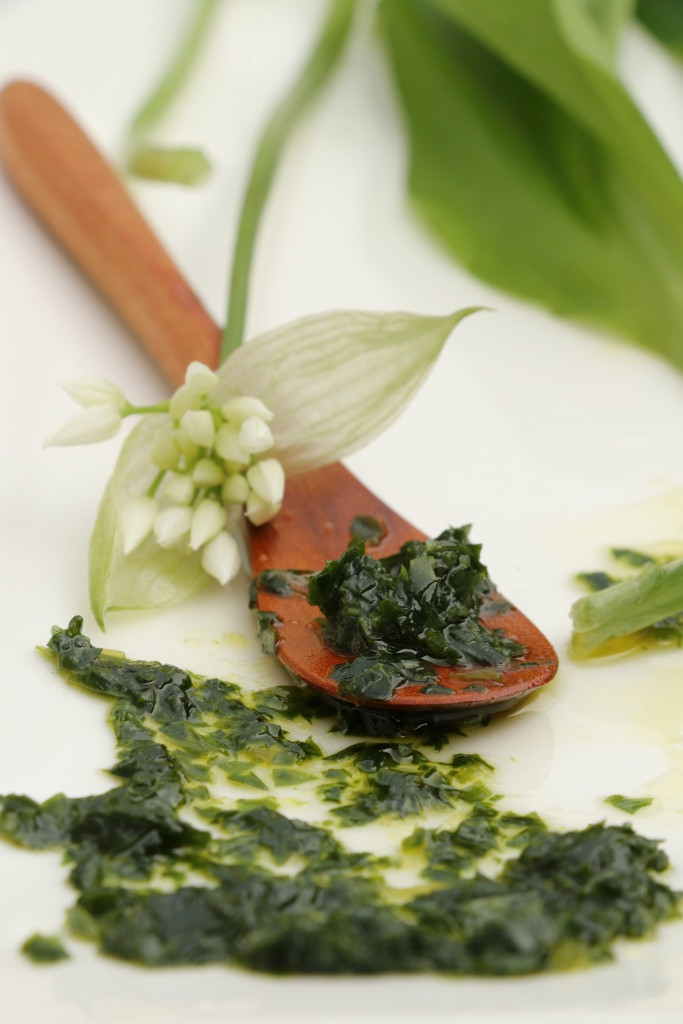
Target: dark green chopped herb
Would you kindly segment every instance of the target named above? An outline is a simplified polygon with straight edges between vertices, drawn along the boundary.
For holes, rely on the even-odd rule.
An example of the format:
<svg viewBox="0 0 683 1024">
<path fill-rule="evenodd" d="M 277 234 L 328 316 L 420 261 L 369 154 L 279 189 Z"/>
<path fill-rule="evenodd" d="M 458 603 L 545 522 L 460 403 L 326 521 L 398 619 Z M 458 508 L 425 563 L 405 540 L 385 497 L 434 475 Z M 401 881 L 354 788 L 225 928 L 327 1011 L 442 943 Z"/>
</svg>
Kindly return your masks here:
<svg viewBox="0 0 683 1024">
<path fill-rule="evenodd" d="M 427 695 L 452 695 L 453 691 L 452 689 L 443 685 L 437 681 L 433 681 L 422 687 L 421 686 L 420 692 Z"/>
<path fill-rule="evenodd" d="M 278 639 L 276 628 L 280 621 L 274 612 L 256 611 L 256 617 L 257 633 L 263 652 L 268 655 L 273 656 L 276 654 Z"/>
<path fill-rule="evenodd" d="M 618 582 L 616 578 L 603 571 L 589 572 L 577 574 L 577 580 L 582 583 L 592 591 L 597 592 L 605 589 L 613 585 Z"/>
<path fill-rule="evenodd" d="M 72 798 L 60 794 L 40 804 L 26 796 L 0 797 L 0 834 L 26 848 L 63 850 L 79 897 L 68 918 L 72 932 L 113 956 L 150 965 L 227 963 L 280 973 L 361 973 L 439 971 L 450 974 L 511 974 L 604 960 L 615 937 L 643 934 L 677 911 L 677 895 L 653 879 L 668 863 L 657 844 L 623 828 L 592 827 L 581 833 L 551 834 L 536 816 L 501 813 L 483 778 L 492 768 L 475 753 L 457 753 L 448 761 L 434 760 L 417 738 L 361 740 L 327 756 L 315 743 L 289 735 L 290 722 L 299 736 L 316 713 L 297 687 L 280 687 L 249 695 L 218 679 L 195 679 L 173 667 L 108 656 L 90 644 L 75 618 L 67 630 L 55 630 L 48 648 L 74 683 L 113 699 L 110 720 L 118 741 L 117 786 L 100 795 Z M 450 827 L 420 828 L 389 858 L 349 850 L 327 824 L 290 817 L 274 794 L 279 780 L 321 780 L 318 788 L 337 827 L 358 826 L 389 817 L 419 816 L 426 808 Z M 252 800 L 213 795 L 211 783 L 222 775 L 247 792 L 257 778 L 269 794 Z M 420 893 L 390 887 L 385 870 L 405 864 L 421 871 Z M 24 948 L 31 955 L 52 949 L 54 940 L 33 937 Z M 506 862 L 494 877 L 483 877 L 480 864 L 487 858 Z"/>
<path fill-rule="evenodd" d="M 357 655 L 353 660 L 335 666 L 330 675 L 338 684 L 338 692 L 341 697 L 361 697 L 374 700 L 388 700 L 399 687 L 407 685 L 415 685 L 430 679 L 429 683 L 420 692 L 435 692 L 428 689 L 429 685 L 439 686 L 431 681 L 435 675 L 434 668 L 414 657 L 404 657 L 388 652 L 378 652 Z"/>
<path fill-rule="evenodd" d="M 254 696 L 255 708 L 265 714 L 276 713 L 279 717 L 289 721 L 300 718 L 310 722 L 316 719 L 332 717 L 333 712 L 329 706 L 322 704 L 318 696 L 307 684 L 297 683 L 286 687 L 280 686 L 258 691 Z"/>
<path fill-rule="evenodd" d="M 487 570 L 480 560 L 480 546 L 468 542 L 469 527 L 447 529 L 436 540 L 406 542 L 397 554 L 377 561 L 366 553 L 363 540 L 354 538 L 345 552 L 309 579 L 308 602 L 319 606 L 325 617 L 322 626 L 324 640 L 338 651 L 355 656 L 356 661 L 336 668 L 331 675 L 339 682 L 341 696 L 361 696 L 378 700 L 389 699 L 398 687 L 422 682 L 429 686 L 429 662 L 462 667 L 484 666 L 507 667 L 513 659 L 523 654 L 524 648 L 498 630 L 488 629 L 479 617 L 483 602 L 493 593 Z"/>
<path fill-rule="evenodd" d="M 489 771 L 493 771 L 493 766 L 487 762 L 479 754 L 464 753 L 454 754 L 451 760 L 451 765 L 455 768 L 473 768 L 484 769 Z"/>
<path fill-rule="evenodd" d="M 626 813 L 632 815 L 643 808 L 651 805 L 653 801 L 653 797 L 628 797 L 621 795 L 615 794 L 605 798 L 605 802 Z"/>
<path fill-rule="evenodd" d="M 272 772 L 273 783 L 276 787 L 285 786 L 295 786 L 307 782 L 314 781 L 316 777 L 312 774 L 296 769 L 273 767 Z"/>
<path fill-rule="evenodd" d="M 456 829 L 451 831 L 418 828 L 404 843 L 404 847 L 409 850 L 420 849 L 427 861 L 427 865 L 423 872 L 425 877 L 438 880 L 458 878 L 481 858 L 499 846 L 501 834 L 497 812 L 490 806 L 482 804 L 475 804 L 472 810 Z"/>
<path fill-rule="evenodd" d="M 70 958 L 59 937 L 36 934 L 25 941 L 22 947 L 22 952 L 29 958 L 37 963 L 53 963 Z"/>
<path fill-rule="evenodd" d="M 511 610 L 511 605 L 509 601 L 505 600 L 495 600 L 485 597 L 482 602 L 482 612 L 489 616 L 504 614 Z"/>
<path fill-rule="evenodd" d="M 257 588 L 266 592 L 282 596 L 288 596 L 294 593 L 307 593 L 309 574 L 303 572 L 276 570 L 271 570 L 262 571 L 255 579 L 254 583 Z"/>
<path fill-rule="evenodd" d="M 500 683 L 503 677 L 503 673 L 497 669 L 482 667 L 476 667 L 476 668 L 465 670 L 458 674 L 461 679 L 469 679 L 473 681 L 482 681 L 496 683 Z M 525 667 L 539 663 L 524 661 Z"/>
<path fill-rule="evenodd" d="M 657 559 L 646 553 L 627 548 L 611 548 L 611 555 L 617 560 L 622 562 L 631 567 L 640 568 L 648 564 L 656 563 Z"/>
<path fill-rule="evenodd" d="M 387 533 L 386 525 L 373 515 L 359 515 L 354 517 L 350 525 L 349 533 L 351 540 L 362 540 L 366 546 L 377 546 Z"/>
</svg>

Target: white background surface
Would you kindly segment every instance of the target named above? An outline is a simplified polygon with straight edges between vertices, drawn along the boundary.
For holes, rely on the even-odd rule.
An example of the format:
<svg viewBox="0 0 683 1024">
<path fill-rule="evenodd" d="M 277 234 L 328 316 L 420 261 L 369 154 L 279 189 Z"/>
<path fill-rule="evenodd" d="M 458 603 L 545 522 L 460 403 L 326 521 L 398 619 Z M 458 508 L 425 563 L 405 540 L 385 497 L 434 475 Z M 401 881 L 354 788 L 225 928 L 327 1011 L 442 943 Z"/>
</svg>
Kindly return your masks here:
<svg viewBox="0 0 683 1024">
<path fill-rule="evenodd" d="M 606 546 L 683 537 L 683 377 L 653 357 L 601 335 L 571 326 L 492 291 L 444 259 L 413 218 L 404 199 L 405 148 L 390 82 L 369 25 L 358 33 L 341 73 L 296 136 L 276 183 L 264 222 L 254 270 L 249 334 L 320 309 L 349 307 L 440 312 L 482 302 L 499 311 L 469 319 L 457 331 L 425 389 L 398 424 L 348 463 L 374 490 L 427 532 L 471 521 L 495 580 L 554 641 L 564 662 L 557 680 L 520 710 L 462 741 L 497 765 L 497 784 L 515 809 L 537 810 L 557 828 L 625 818 L 602 802 L 609 793 L 651 794 L 656 801 L 633 820 L 640 832 L 663 838 L 675 867 L 668 880 L 683 888 L 683 652 L 650 653 L 608 665 L 575 667 L 565 659 L 573 572 L 600 567 Z M 0 411 L 2 418 L 2 582 L 0 592 L 0 792 L 24 792 L 40 800 L 61 790 L 75 796 L 109 788 L 102 769 L 114 762 L 113 740 L 105 724 L 107 704 L 70 689 L 34 651 L 53 625 L 80 611 L 94 640 L 101 638 L 87 609 L 87 539 L 119 442 L 88 449 L 42 451 L 42 439 L 73 410 L 55 383 L 75 375 L 98 374 L 117 380 L 135 401 L 164 396 L 161 376 L 0 178 Z M 89 947 L 72 942 L 73 960 L 57 967 L 34 967 L 16 952 L 29 933 L 57 931 L 71 899 L 57 855 L 31 854 L 0 843 L 0 1013 L 7 1024 L 236 1022 L 390 1020 L 506 1022 L 617 1021 L 671 1023 L 683 1019 L 683 922 L 663 927 L 652 942 L 620 945 L 616 964 L 587 972 L 510 980 L 455 980 L 439 978 L 275 979 L 219 968 L 148 972 L 97 957 Z M 158 138 L 206 145 L 217 165 L 211 184 L 197 192 L 142 183 L 131 186 L 140 205 L 213 314 L 222 320 L 228 266 L 240 197 L 258 129 L 311 40 L 322 4 L 313 0 L 232 0 L 226 2 L 204 61 Z M 117 158 L 127 119 L 154 80 L 189 7 L 178 0 L 0 0 L 0 83 L 27 74 L 54 89 L 113 160 Z M 214 589 L 178 611 L 112 616 L 105 642 L 134 656 L 160 658 L 258 685 L 282 678 L 257 649 L 244 578 L 227 594 Z M 625 73 L 680 166 L 683 162 L 683 75 L 643 36 L 628 38 L 622 58 Z"/>
</svg>

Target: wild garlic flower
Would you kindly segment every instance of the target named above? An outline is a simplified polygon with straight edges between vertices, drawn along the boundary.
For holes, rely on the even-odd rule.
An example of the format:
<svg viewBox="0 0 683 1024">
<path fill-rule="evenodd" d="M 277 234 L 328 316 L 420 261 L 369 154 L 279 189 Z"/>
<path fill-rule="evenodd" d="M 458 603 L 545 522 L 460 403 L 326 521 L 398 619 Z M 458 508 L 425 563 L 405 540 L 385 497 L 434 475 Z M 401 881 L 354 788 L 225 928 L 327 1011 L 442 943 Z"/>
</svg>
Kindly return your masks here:
<svg viewBox="0 0 683 1024">
<path fill-rule="evenodd" d="M 89 561 L 91 607 L 101 627 L 109 610 L 169 606 L 197 592 L 211 575 L 224 584 L 239 571 L 241 548 L 233 536 L 244 517 L 256 525 L 275 516 L 282 501 L 285 475 L 316 470 L 357 450 L 388 426 L 403 409 L 429 373 L 452 330 L 472 309 L 437 317 L 346 310 L 317 314 L 271 330 L 231 352 L 216 373 L 199 362 L 189 365 L 184 381 L 169 400 L 154 407 L 133 408 L 111 384 L 92 381 L 70 391 L 77 401 L 111 408 L 95 426 L 105 435 L 118 427 L 118 417 L 146 413 L 124 441 L 100 506 L 91 541 Z M 81 438 L 71 435 L 65 440 L 76 444 Z"/>
<path fill-rule="evenodd" d="M 194 362 L 187 368 L 185 380 L 167 402 L 141 408 L 131 404 L 117 386 L 99 378 L 81 378 L 63 385 L 68 394 L 84 408 L 46 442 L 55 445 L 90 443 L 115 435 L 126 416 L 159 413 L 159 427 L 150 449 L 151 464 L 159 471 L 145 494 L 132 495 L 122 506 L 119 523 L 123 554 L 128 556 L 150 538 L 162 549 L 176 548 L 199 553 L 203 570 L 224 584 L 233 578 L 240 568 L 240 549 L 232 533 L 242 514 L 257 526 L 275 517 L 283 502 L 285 477 L 283 467 L 275 457 L 262 457 L 276 444 L 270 426 L 274 414 L 255 396 L 236 396 L 212 402 L 212 398 L 221 378 L 202 363 Z"/>
</svg>

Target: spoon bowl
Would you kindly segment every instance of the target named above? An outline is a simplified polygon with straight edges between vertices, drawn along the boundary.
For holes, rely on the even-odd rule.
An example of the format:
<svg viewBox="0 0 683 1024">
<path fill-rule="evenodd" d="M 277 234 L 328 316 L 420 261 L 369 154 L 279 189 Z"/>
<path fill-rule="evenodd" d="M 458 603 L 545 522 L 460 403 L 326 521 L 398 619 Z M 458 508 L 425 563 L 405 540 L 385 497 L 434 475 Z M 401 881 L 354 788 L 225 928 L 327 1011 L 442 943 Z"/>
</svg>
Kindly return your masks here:
<svg viewBox="0 0 683 1024">
<path fill-rule="evenodd" d="M 557 656 L 551 644 L 534 624 L 496 592 L 492 595 L 494 605 L 503 604 L 506 610 L 481 618 L 490 629 L 500 629 L 523 645 L 526 654 L 501 670 L 484 667 L 465 668 L 435 666 L 436 680 L 448 693 L 423 693 L 424 682 L 400 687 L 389 700 L 356 699 L 340 695 L 338 685 L 329 673 L 350 658 L 332 650 L 323 640 L 319 626 L 320 610 L 307 602 L 305 591 L 297 588 L 283 595 L 260 583 L 262 571 L 271 570 L 317 571 L 344 551 L 350 541 L 352 520 L 360 516 L 371 517 L 381 524 L 381 540 L 367 551 L 378 559 L 395 553 L 407 540 L 426 540 L 426 536 L 386 505 L 341 464 L 336 464 L 289 479 L 282 510 L 272 522 L 249 530 L 250 561 L 255 577 L 252 602 L 260 618 L 267 645 L 291 674 L 315 687 L 327 698 L 348 707 L 358 706 L 388 713 L 422 716 L 435 711 L 453 717 L 480 715 L 505 708 L 552 679 L 557 670 Z"/>
</svg>

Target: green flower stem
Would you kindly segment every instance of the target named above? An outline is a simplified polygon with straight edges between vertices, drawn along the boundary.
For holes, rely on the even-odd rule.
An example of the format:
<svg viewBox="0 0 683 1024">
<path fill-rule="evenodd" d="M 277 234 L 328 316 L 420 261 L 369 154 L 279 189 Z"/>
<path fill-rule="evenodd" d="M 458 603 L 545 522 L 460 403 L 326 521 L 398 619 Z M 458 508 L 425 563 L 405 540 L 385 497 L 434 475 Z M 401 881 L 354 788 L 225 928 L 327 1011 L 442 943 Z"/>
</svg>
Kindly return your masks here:
<svg viewBox="0 0 683 1024">
<path fill-rule="evenodd" d="M 571 612 L 574 628 L 572 639 L 572 653 L 578 657 L 589 657 L 610 641 L 640 631 L 683 610 L 683 558 L 661 565 L 651 564 L 642 569 L 636 576 L 577 601 L 572 607 Z"/>
<path fill-rule="evenodd" d="M 155 497 L 157 491 L 161 483 L 165 476 L 167 471 L 161 468 L 147 490 L 146 496 L 151 498 Z"/>
<path fill-rule="evenodd" d="M 145 406 L 134 406 L 128 403 L 121 408 L 120 415 L 122 419 L 132 415 L 140 415 L 154 413 L 169 413 L 169 401 L 164 401 L 156 404 Z"/>
<path fill-rule="evenodd" d="M 167 112 L 187 80 L 201 51 L 219 4 L 220 0 L 198 0 L 192 13 L 188 26 L 182 34 L 180 43 L 161 79 L 133 118 L 130 128 L 131 149 L 126 162 L 129 172 L 142 177 L 191 185 L 196 184 L 207 176 L 211 168 L 210 162 L 200 150 L 189 148 L 167 149 L 146 144 L 145 138 Z"/>
<path fill-rule="evenodd" d="M 306 109 L 313 101 L 334 70 L 341 56 L 350 31 L 356 0 L 332 0 L 321 33 L 297 81 L 273 113 L 264 131 L 254 159 L 242 209 L 233 260 L 227 321 L 223 336 L 221 352 L 221 362 L 243 342 L 250 273 L 255 243 L 262 214 L 278 163 L 289 136 Z"/>
<path fill-rule="evenodd" d="M 183 34 L 180 46 L 173 56 L 170 64 L 159 83 L 134 117 L 131 126 L 131 132 L 144 134 L 154 127 L 170 107 L 187 79 L 199 54 L 218 4 L 220 0 L 199 0 L 192 15 L 189 26 Z"/>
</svg>

